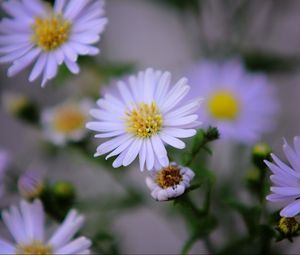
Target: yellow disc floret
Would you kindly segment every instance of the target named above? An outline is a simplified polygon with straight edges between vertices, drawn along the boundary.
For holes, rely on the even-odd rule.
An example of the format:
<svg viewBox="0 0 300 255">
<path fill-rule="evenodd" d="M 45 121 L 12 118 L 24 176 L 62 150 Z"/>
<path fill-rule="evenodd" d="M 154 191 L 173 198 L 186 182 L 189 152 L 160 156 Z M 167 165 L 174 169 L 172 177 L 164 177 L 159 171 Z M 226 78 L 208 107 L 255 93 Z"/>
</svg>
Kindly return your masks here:
<svg viewBox="0 0 300 255">
<path fill-rule="evenodd" d="M 182 176 L 180 173 L 180 169 L 178 166 L 170 165 L 167 167 L 163 168 L 157 173 L 156 178 L 156 182 L 160 187 L 164 189 L 178 185 L 182 180 Z"/>
<path fill-rule="evenodd" d="M 235 95 L 228 91 L 225 91 L 221 90 L 216 92 L 208 99 L 208 104 L 207 104 L 209 112 L 214 118 L 224 120 L 233 120 L 237 118 L 239 114 L 240 110 L 240 105 L 238 100 L 235 96 Z"/>
<path fill-rule="evenodd" d="M 140 138 L 148 138 L 158 133 L 160 130 L 162 126 L 163 121 L 162 114 L 160 113 L 158 108 L 154 101 L 150 104 L 148 104 L 142 103 L 138 104 L 136 108 L 131 111 L 127 112 L 126 113 L 126 118 L 127 128 L 128 132 L 129 132 Z"/>
<path fill-rule="evenodd" d="M 60 16 L 53 16 L 44 19 L 40 18 L 36 18 L 33 27 L 34 34 L 33 39 L 34 43 L 39 47 L 48 52 L 54 50 L 59 47 L 67 41 L 69 37 L 71 27 L 71 23 L 65 20 Z"/>
<path fill-rule="evenodd" d="M 19 255 L 52 255 L 53 253 L 51 246 L 47 245 L 44 244 L 38 241 L 33 241 L 32 243 L 28 244 L 22 244 L 17 246 L 16 250 L 16 254 Z"/>
<path fill-rule="evenodd" d="M 81 129 L 85 127 L 84 126 L 86 121 L 86 114 L 76 105 L 70 104 L 66 104 L 56 109 L 54 113 L 53 119 L 53 123 L 52 123 L 54 130 L 58 132 L 67 134 Z"/>
</svg>

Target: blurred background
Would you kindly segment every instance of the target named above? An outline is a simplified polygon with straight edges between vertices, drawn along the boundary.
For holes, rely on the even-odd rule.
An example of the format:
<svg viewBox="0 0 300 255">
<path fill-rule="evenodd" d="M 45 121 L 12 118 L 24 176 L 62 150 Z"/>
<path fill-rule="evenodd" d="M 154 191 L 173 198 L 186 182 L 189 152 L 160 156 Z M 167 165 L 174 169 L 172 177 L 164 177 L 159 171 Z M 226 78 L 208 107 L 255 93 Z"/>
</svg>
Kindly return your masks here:
<svg viewBox="0 0 300 255">
<path fill-rule="evenodd" d="M 277 155 L 281 156 L 282 136 L 291 141 L 292 137 L 299 134 L 300 126 L 299 116 L 300 76 L 300 1 L 292 0 L 106 0 L 106 12 L 109 22 L 100 43 L 101 53 L 93 61 L 86 59 L 82 62 L 80 75 L 72 76 L 61 72 L 59 77 L 42 89 L 39 83 L 31 84 L 27 81 L 29 70 L 12 78 L 6 78 L 7 66 L 0 66 L 0 94 L 14 93 L 28 96 L 42 108 L 53 106 L 69 98 L 92 97 L 92 100 L 100 94 L 101 87 L 122 75 L 149 67 L 171 71 L 175 79 L 183 76 L 190 65 L 202 59 L 209 58 L 223 59 L 237 56 L 242 59 L 249 70 L 266 72 L 276 89 L 280 107 L 276 127 L 262 139 L 269 144 Z M 182 220 L 172 212 L 172 207 L 167 203 L 158 203 L 152 200 L 144 183 L 144 175 L 134 166 L 130 169 L 118 169 L 112 174 L 105 170 L 105 165 L 96 164 L 75 149 L 62 148 L 55 152 L 49 153 L 43 134 L 38 128 L 21 121 L 6 110 L 2 101 L 0 109 L 0 146 L 11 154 L 12 164 L 22 172 L 29 168 L 42 168 L 49 181 L 68 180 L 75 185 L 79 203 L 88 217 L 84 233 L 94 233 L 95 221 L 98 225 L 100 250 L 105 251 L 120 251 L 124 254 L 177 254 L 187 238 L 187 231 Z M 224 174 L 234 158 L 228 144 L 218 146 L 211 160 L 214 171 Z M 284 241 L 277 245 L 284 249 L 285 253 L 295 254 L 299 246 Z M 192 253 L 206 253 L 203 243 L 199 241 L 192 249 Z M 224 233 L 216 231 L 212 238 L 222 243 Z M 6 204 L 17 198 L 6 196 L 2 204 Z M 88 209 L 91 205 L 97 208 Z M 129 199 L 128 194 L 135 199 Z"/>
</svg>

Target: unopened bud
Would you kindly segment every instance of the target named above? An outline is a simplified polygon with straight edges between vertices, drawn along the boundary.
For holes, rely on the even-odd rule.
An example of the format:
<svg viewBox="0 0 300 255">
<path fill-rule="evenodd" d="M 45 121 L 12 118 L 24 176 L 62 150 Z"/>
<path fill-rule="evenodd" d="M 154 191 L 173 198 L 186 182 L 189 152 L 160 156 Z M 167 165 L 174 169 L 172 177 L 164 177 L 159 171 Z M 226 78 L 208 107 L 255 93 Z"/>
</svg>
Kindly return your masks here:
<svg viewBox="0 0 300 255">
<path fill-rule="evenodd" d="M 53 195 L 59 200 L 67 201 L 70 202 L 74 200 L 75 196 L 75 191 L 74 187 L 70 182 L 64 181 L 59 181 L 54 184 L 52 189 L 53 191 Z"/>
<path fill-rule="evenodd" d="M 3 100 L 4 108 L 11 114 L 22 120 L 33 124 L 37 124 L 39 120 L 39 114 L 37 108 L 37 107 L 30 98 L 24 95 L 9 93 L 7 93 L 3 95 Z"/>
<path fill-rule="evenodd" d="M 269 145 L 268 145 L 264 143 L 257 143 L 252 149 L 252 158 L 253 162 L 259 169 L 263 169 L 266 168 L 264 161 L 265 160 L 270 160 L 270 155 L 272 151 Z"/>
<path fill-rule="evenodd" d="M 292 217 L 293 218 L 288 218 L 282 217 L 279 222 L 278 226 L 278 230 L 285 236 L 292 236 L 296 234 L 299 230 L 300 229 L 300 225 L 296 218 Z"/>
<path fill-rule="evenodd" d="M 28 171 L 20 177 L 18 183 L 19 194 L 26 199 L 31 200 L 40 197 L 44 189 L 44 184 L 40 174 L 34 171 Z"/>
</svg>

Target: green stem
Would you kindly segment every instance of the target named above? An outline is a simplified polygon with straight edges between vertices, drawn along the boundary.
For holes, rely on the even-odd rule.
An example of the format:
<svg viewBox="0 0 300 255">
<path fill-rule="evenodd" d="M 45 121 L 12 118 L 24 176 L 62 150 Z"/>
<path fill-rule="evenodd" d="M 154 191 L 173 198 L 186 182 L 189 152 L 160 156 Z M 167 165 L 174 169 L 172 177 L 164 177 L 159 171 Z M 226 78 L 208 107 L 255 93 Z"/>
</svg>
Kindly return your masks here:
<svg viewBox="0 0 300 255">
<path fill-rule="evenodd" d="M 203 211 L 205 214 L 206 216 L 209 212 L 211 201 L 211 194 L 212 192 L 211 181 L 208 181 L 208 183 L 206 191 L 204 203 L 203 207 Z"/>
<path fill-rule="evenodd" d="M 190 237 L 185 243 L 181 251 L 181 254 L 184 255 L 188 254 L 191 249 L 198 239 L 197 235 L 194 235 Z"/>
</svg>

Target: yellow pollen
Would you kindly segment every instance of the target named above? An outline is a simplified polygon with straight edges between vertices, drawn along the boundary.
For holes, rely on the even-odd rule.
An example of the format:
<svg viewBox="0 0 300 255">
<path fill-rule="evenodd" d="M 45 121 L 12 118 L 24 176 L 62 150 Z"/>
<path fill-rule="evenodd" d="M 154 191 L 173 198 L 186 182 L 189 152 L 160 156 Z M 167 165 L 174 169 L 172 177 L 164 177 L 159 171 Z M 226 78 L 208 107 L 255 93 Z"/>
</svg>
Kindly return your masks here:
<svg viewBox="0 0 300 255">
<path fill-rule="evenodd" d="M 178 166 L 170 165 L 167 167 L 163 168 L 157 173 L 156 178 L 156 182 L 161 188 L 166 189 L 170 187 L 173 187 L 179 184 L 182 180 L 182 176 L 180 173 L 180 169 Z"/>
<path fill-rule="evenodd" d="M 127 128 L 128 132 L 129 132 L 135 135 L 140 138 L 148 138 L 158 133 L 160 130 L 162 126 L 163 120 L 162 116 L 158 109 L 157 105 L 153 102 L 150 104 L 140 103 L 136 108 L 131 111 L 127 112 L 126 113 L 126 118 Z"/>
<path fill-rule="evenodd" d="M 210 113 L 214 118 L 224 120 L 233 120 L 237 118 L 239 114 L 240 110 L 240 105 L 238 100 L 231 92 L 227 91 L 219 90 L 221 91 L 216 92 L 208 99 L 208 103 L 207 106 Z"/>
<path fill-rule="evenodd" d="M 69 37 L 71 27 L 71 23 L 65 20 L 60 16 L 52 16 L 49 18 L 42 19 L 40 18 L 36 18 L 33 27 L 34 34 L 33 39 L 34 43 L 45 51 L 50 51 L 54 50 L 59 47 L 67 41 Z"/>
<path fill-rule="evenodd" d="M 82 129 L 84 127 L 86 120 L 86 116 L 77 105 L 69 104 L 62 106 L 55 111 L 53 119 L 53 128 L 58 132 L 66 134 L 75 131 Z"/>
<path fill-rule="evenodd" d="M 33 241 L 32 243 L 28 244 L 21 244 L 17 246 L 16 250 L 16 254 L 19 255 L 52 255 L 53 253 L 51 246 L 46 245 L 38 241 Z"/>
</svg>

